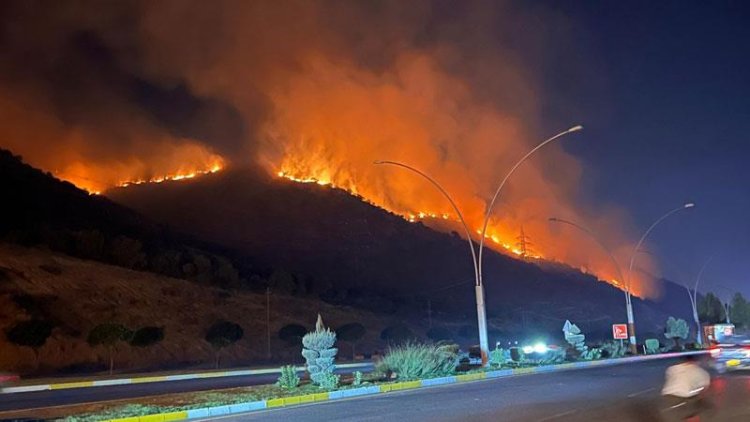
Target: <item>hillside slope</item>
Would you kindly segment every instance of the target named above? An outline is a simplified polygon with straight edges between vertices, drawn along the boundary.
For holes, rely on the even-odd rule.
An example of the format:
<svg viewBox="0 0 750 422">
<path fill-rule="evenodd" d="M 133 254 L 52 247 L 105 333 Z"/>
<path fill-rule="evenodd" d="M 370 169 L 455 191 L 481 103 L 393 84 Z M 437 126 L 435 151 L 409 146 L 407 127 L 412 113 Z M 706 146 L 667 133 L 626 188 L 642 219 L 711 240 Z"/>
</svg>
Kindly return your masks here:
<svg viewBox="0 0 750 422">
<path fill-rule="evenodd" d="M 185 183 L 169 183 L 135 186 L 107 191 L 107 196 L 165 224 L 255 257 L 274 266 L 309 275 L 319 282 L 334 286 L 335 295 L 344 303 L 349 293 L 356 296 L 368 291 L 386 292 L 393 297 L 408 297 L 416 303 L 425 303 L 428 299 L 448 317 L 470 318 L 474 315 L 471 260 L 464 240 L 457 235 L 437 232 L 419 223 L 411 223 L 369 204 L 342 190 L 313 184 L 301 184 L 281 179 L 271 179 L 247 170 L 237 170 L 213 175 Z M 492 252 L 487 255 L 485 266 L 488 315 L 506 321 L 506 326 L 533 321 L 544 326 L 566 319 L 591 322 L 590 329 L 604 335 L 609 331 L 609 324 L 624 321 L 624 299 L 623 292 L 570 268 L 547 265 L 543 269 L 533 263 Z M 660 308 L 684 316 L 689 315 L 689 303 L 667 296 L 658 305 L 651 301 L 636 301 L 636 313 L 642 330 L 658 332 L 668 314 Z M 674 286 L 666 282 L 665 289 L 671 292 Z"/>
<path fill-rule="evenodd" d="M 10 344 L 4 336 L 0 335 L 0 369 L 25 372 L 48 373 L 63 371 L 101 370 L 106 368 L 106 351 L 101 348 L 91 348 L 86 342 L 88 332 L 97 324 L 109 321 L 122 323 L 132 329 L 154 325 L 164 327 L 165 340 L 155 346 L 141 349 L 122 343 L 116 353 L 116 366 L 123 370 L 178 368 L 187 366 L 210 367 L 213 363 L 213 352 L 209 344 L 203 340 L 209 325 L 222 319 L 238 323 L 245 330 L 244 338 L 224 352 L 221 359 L 227 366 L 266 362 L 266 295 L 237 291 L 230 291 L 186 281 L 75 258 L 44 250 L 0 243 L 0 332 L 4 332 L 16 322 L 34 318 L 50 320 L 55 326 L 51 338 L 39 351 L 41 369 L 34 369 L 34 355 L 31 349 Z M 278 330 L 286 324 L 295 323 L 312 328 L 319 312 L 326 323 L 334 328 L 349 322 L 360 322 L 368 329 L 357 350 L 370 352 L 385 347 L 379 336 L 382 329 L 398 322 L 397 318 L 346 307 L 328 305 L 319 301 L 278 295 L 271 295 L 271 322 L 273 362 L 300 362 L 299 346 L 290 346 L 278 338 Z M 349 346 L 344 343 L 340 345 L 342 355 L 349 356 Z M 417 324 L 411 327 L 419 335 L 424 335 L 424 329 Z"/>
</svg>

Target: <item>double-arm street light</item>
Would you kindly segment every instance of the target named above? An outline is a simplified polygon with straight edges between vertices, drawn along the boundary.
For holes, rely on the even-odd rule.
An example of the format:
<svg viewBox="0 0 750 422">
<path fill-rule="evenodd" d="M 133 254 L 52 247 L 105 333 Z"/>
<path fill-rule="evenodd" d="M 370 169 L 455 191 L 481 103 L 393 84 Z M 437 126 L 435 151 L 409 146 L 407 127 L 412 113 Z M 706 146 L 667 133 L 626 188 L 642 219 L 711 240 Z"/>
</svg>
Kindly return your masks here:
<svg viewBox="0 0 750 422">
<path fill-rule="evenodd" d="M 634 248 L 630 260 L 628 271 L 628 275 L 626 293 L 626 297 L 627 313 L 630 345 L 632 353 L 637 353 L 636 338 L 630 285 L 632 285 L 632 272 L 635 262 L 636 257 L 642 244 L 650 233 L 657 225 L 670 216 L 682 210 L 691 208 L 695 206 L 695 203 L 689 202 L 668 212 L 658 219 L 648 228 Z"/>
<path fill-rule="evenodd" d="M 693 314 L 693 318 L 697 328 L 696 339 L 697 343 L 702 345 L 702 329 L 698 312 L 697 305 L 697 289 L 703 275 L 708 265 L 713 259 L 713 254 L 705 261 L 698 273 L 696 279 L 695 283 L 692 290 L 687 286 L 687 290 L 690 297 L 692 310 Z"/>
<path fill-rule="evenodd" d="M 631 296 L 630 287 L 630 283 L 625 281 L 619 263 L 609 249 L 603 244 L 598 236 L 591 230 L 577 223 L 555 217 L 551 217 L 548 221 L 566 224 L 575 227 L 589 235 L 608 255 L 617 273 L 619 283 L 623 284 L 625 288 L 626 309 L 629 319 L 629 323 L 633 325 L 632 316 Z M 635 354 L 635 349 L 632 339 L 631 342 L 631 351 Z M 630 326 L 629 329 L 634 334 L 634 327 Z"/>
<path fill-rule="evenodd" d="M 416 173 L 426 179 L 437 188 L 450 203 L 457 215 L 464 229 L 470 247 L 475 276 L 475 289 L 477 313 L 480 347 L 483 365 L 487 364 L 489 356 L 489 347 L 487 335 L 487 326 L 484 293 L 484 286 L 482 278 L 482 255 L 487 226 L 495 203 L 503 187 L 509 178 L 521 164 L 539 149 L 566 134 L 581 130 L 582 126 L 575 126 L 544 141 L 531 150 L 514 165 L 502 180 L 486 210 L 479 245 L 478 259 L 474 247 L 471 231 L 456 203 L 439 183 L 423 172 L 409 165 L 394 161 L 375 161 L 375 164 L 383 164 L 394 165 Z"/>
</svg>

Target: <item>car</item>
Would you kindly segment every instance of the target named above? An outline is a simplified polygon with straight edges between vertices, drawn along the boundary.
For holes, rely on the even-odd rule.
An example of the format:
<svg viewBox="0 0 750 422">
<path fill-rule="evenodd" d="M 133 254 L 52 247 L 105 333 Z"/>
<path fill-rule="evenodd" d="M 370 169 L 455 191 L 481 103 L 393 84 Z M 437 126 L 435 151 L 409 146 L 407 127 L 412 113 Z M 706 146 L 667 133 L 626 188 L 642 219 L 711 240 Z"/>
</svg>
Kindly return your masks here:
<svg viewBox="0 0 750 422">
<path fill-rule="evenodd" d="M 708 350 L 713 360 L 713 365 L 717 372 L 722 373 L 729 371 L 741 369 L 750 369 L 750 338 L 746 336 L 735 335 L 724 337 L 720 342 L 714 342 Z"/>
<path fill-rule="evenodd" d="M 19 376 L 14 374 L 4 373 L 0 372 L 0 387 L 6 386 L 19 380 Z"/>
</svg>

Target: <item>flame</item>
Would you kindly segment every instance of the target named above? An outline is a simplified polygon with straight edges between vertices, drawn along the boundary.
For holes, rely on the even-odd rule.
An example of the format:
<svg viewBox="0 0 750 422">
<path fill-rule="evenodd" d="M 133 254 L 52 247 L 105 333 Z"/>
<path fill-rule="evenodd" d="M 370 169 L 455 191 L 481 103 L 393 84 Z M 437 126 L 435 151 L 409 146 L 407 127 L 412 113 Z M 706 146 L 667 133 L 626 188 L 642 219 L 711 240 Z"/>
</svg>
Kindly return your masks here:
<svg viewBox="0 0 750 422">
<path fill-rule="evenodd" d="M 188 147 L 173 151 L 169 156 L 175 158 L 174 163 L 168 160 L 155 160 L 151 164 L 140 161 L 117 162 L 111 165 L 93 163 L 74 162 L 63 169 L 53 173 L 57 178 L 69 182 L 93 195 L 99 195 L 106 190 L 117 187 L 125 188 L 131 186 L 152 183 L 158 184 L 170 181 L 184 181 L 225 170 L 226 162 L 223 157 L 209 152 L 201 147 Z M 162 173 L 161 168 L 168 169 Z"/>
<path fill-rule="evenodd" d="M 423 221 L 439 230 L 445 227 L 439 223 L 447 221 L 455 225 L 460 224 L 460 220 L 449 213 L 436 211 L 401 211 L 390 208 L 385 204 L 359 196 L 360 199 L 385 211 L 401 217 L 408 222 L 415 223 Z M 526 253 L 502 239 L 509 237 L 500 234 L 500 227 L 490 224 L 485 235 L 487 241 L 486 245 L 495 251 L 529 260 L 561 262 L 557 259 L 546 257 L 541 253 L 525 251 Z M 287 170 L 280 170 L 275 173 L 279 177 L 296 183 L 311 184 L 343 190 L 352 194 L 356 194 L 356 187 L 350 184 L 345 187 L 339 186 L 326 177 L 295 175 Z M 617 288 L 624 289 L 623 284 L 615 278 L 607 277 L 605 271 L 599 275 L 600 281 L 608 283 Z M 580 266 L 579 270 L 586 274 L 592 273 L 587 266 Z M 475 233 L 480 237 L 482 232 L 481 228 L 475 228 Z M 634 288 L 634 294 L 639 294 L 638 290 Z"/>
<path fill-rule="evenodd" d="M 183 173 L 179 172 L 149 179 L 130 180 L 121 182 L 117 184 L 117 187 L 127 187 L 133 185 L 138 185 L 150 183 L 155 183 L 157 184 L 169 181 L 179 181 L 192 179 L 201 176 L 216 173 L 224 169 L 224 164 L 223 160 L 217 158 L 217 161 L 212 164 L 208 169 L 201 169 Z"/>
<path fill-rule="evenodd" d="M 459 225 L 461 221 L 457 218 L 453 219 L 450 213 L 440 212 L 417 211 L 411 212 L 401 212 L 397 210 L 387 208 L 386 205 L 371 201 L 364 198 L 359 198 L 392 214 L 398 215 L 408 222 L 413 223 L 421 221 L 434 222 L 434 221 L 447 220 Z M 280 170 L 276 172 L 277 176 L 297 183 L 310 184 L 314 184 L 343 190 L 353 194 L 357 190 L 350 188 L 346 188 L 340 187 L 329 180 L 323 180 L 316 177 L 295 176 L 284 170 Z M 497 234 L 485 234 L 485 238 L 495 244 L 494 250 L 530 259 L 542 260 L 546 259 L 543 255 L 535 253 L 525 253 L 521 250 L 501 241 Z M 497 231 L 492 227 L 488 227 L 488 233 Z M 476 233 L 481 236 L 481 228 L 476 228 Z M 492 248 L 492 243 L 487 244 Z M 613 284 L 618 285 L 614 281 Z"/>
</svg>

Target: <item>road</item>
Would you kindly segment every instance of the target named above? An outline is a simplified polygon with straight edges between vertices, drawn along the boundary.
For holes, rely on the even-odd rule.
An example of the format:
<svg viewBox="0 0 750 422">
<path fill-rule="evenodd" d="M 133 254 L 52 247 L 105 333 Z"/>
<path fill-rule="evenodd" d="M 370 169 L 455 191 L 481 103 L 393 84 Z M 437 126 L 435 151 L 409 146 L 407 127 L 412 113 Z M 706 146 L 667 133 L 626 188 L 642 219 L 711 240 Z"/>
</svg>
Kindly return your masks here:
<svg viewBox="0 0 750 422">
<path fill-rule="evenodd" d="M 163 394 L 198 391 L 231 388 L 275 383 L 278 378 L 278 374 L 263 374 L 256 375 L 221 377 L 175 381 L 131 384 L 55 390 L 21 393 L 0 394 L 0 412 L 95 402 L 124 399 Z M 341 369 L 340 373 L 350 373 L 352 369 Z"/>
<path fill-rule="evenodd" d="M 652 361 L 643 363 L 491 380 L 384 394 L 367 398 L 352 399 L 312 405 L 278 409 L 219 418 L 222 422 L 262 420 L 286 422 L 292 420 L 317 421 L 379 421 L 383 420 L 426 421 L 505 421 L 509 422 L 626 421 L 647 422 L 653 420 L 665 369 L 672 361 Z M 737 373 L 714 378 L 708 394 L 717 407 L 716 413 L 700 420 L 736 422 L 750 420 L 750 374 Z"/>
</svg>

